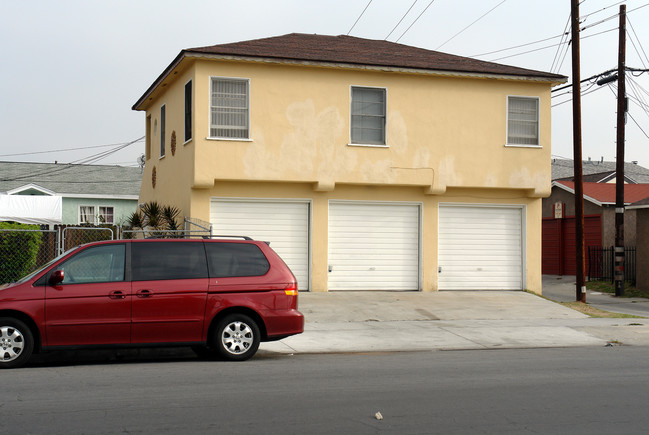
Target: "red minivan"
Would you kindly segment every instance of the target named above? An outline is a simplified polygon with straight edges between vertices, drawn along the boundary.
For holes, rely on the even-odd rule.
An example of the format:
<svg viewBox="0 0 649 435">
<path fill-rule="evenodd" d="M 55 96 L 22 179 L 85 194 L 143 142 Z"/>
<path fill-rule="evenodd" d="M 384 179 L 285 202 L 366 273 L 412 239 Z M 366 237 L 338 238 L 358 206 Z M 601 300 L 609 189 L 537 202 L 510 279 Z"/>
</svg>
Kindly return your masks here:
<svg viewBox="0 0 649 435">
<path fill-rule="evenodd" d="M 266 243 L 244 238 L 242 240 L 186 239 L 118 240 L 90 243 L 72 249 L 35 272 L 12 284 L 0 289 L 0 368 L 19 367 L 27 362 L 32 353 L 50 350 L 98 347 L 190 346 L 201 356 L 217 356 L 230 360 L 245 361 L 255 354 L 261 341 L 272 341 L 303 332 L 304 317 L 297 309 L 298 292 L 296 279 L 286 264 Z"/>
</svg>

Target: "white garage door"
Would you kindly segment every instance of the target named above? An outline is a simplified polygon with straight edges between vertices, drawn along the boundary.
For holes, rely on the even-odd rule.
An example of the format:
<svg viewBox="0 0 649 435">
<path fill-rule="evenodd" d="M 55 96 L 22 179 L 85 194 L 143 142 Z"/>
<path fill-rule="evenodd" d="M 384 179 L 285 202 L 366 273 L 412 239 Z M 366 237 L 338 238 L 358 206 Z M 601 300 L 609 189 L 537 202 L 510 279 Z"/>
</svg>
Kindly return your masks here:
<svg viewBox="0 0 649 435">
<path fill-rule="evenodd" d="M 329 267 L 328 290 L 419 290 L 419 205 L 355 203 L 332 202 L 329 206 L 328 263 Z"/>
<path fill-rule="evenodd" d="M 505 289 L 520 290 L 523 286 L 523 217 L 522 208 L 466 206 L 439 206 L 439 266 L 438 273 L 440 290 L 480 289 Z"/>
<path fill-rule="evenodd" d="M 247 201 L 212 199 L 210 221 L 213 227 L 213 234 L 220 235 L 239 235 L 248 236 L 256 240 L 266 241 L 270 242 L 270 246 L 278 253 L 290 268 L 298 280 L 299 290 L 308 290 L 310 281 L 309 276 L 309 204 L 305 202 L 281 201 L 265 201 L 261 200 Z"/>
</svg>

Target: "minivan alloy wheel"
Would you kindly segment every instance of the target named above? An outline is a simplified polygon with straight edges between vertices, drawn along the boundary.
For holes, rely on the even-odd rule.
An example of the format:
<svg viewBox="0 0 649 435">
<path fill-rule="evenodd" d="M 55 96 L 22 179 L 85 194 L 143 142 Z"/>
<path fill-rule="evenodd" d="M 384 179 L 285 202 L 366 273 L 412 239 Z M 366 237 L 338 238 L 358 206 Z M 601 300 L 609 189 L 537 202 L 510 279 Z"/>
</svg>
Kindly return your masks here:
<svg viewBox="0 0 649 435">
<path fill-rule="evenodd" d="M 11 368 L 23 365 L 31 356 L 34 345 L 32 334 L 28 327 L 22 322 L 13 318 L 0 318 L 0 368 Z"/>
<path fill-rule="evenodd" d="M 248 359 L 254 355 L 258 349 L 261 337 L 258 325 L 248 316 L 241 314 L 231 314 L 221 320 L 216 331 L 215 342 L 215 346 L 219 354 L 226 359 L 241 361 Z"/>
<path fill-rule="evenodd" d="M 10 326 L 0 326 L 0 359 L 3 361 L 11 361 L 17 358 L 23 350 L 25 344 L 23 334 L 17 329 Z"/>
<path fill-rule="evenodd" d="M 242 354 L 251 347 L 254 341 L 254 337 L 251 327 L 241 321 L 236 321 L 227 325 L 223 331 L 221 339 L 226 350 L 234 354 L 238 355 Z"/>
</svg>

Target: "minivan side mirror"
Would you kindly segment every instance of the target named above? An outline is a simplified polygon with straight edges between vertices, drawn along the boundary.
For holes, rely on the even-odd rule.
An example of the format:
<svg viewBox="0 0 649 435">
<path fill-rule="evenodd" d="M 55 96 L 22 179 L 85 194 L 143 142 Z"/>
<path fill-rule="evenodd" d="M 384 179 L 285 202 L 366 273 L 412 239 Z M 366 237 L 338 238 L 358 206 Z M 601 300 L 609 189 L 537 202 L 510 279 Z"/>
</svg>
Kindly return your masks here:
<svg viewBox="0 0 649 435">
<path fill-rule="evenodd" d="M 64 279 L 64 271 L 62 270 L 55 270 L 51 275 L 49 279 L 49 284 L 54 286 L 60 284 Z"/>
</svg>

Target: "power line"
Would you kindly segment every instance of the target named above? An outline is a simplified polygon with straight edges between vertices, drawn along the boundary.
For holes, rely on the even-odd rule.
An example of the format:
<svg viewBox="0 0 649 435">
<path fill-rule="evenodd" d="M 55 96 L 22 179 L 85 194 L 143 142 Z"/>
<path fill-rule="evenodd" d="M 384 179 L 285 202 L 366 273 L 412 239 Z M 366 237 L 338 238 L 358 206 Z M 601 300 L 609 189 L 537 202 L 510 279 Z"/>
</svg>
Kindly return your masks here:
<svg viewBox="0 0 649 435">
<path fill-rule="evenodd" d="M 435 49 L 436 50 L 438 50 L 443 46 L 459 35 L 479 21 L 494 10 L 504 3 L 507 0 L 502 0 L 501 2 L 482 15 L 477 19 L 461 30 L 450 38 Z"/>
<path fill-rule="evenodd" d="M 80 147 L 62 149 L 42 151 L 30 152 L 22 153 L 0 154 L 0 157 L 7 157 L 18 156 L 31 155 L 51 153 L 58 152 L 63 152 L 81 150 L 87 149 L 102 148 L 122 145 L 125 143 L 117 143 L 115 144 L 98 145 L 94 146 Z M 142 137 L 139 141 L 143 140 Z"/>
<path fill-rule="evenodd" d="M 491 62 L 522 55 L 550 48 L 555 47 L 560 44 L 554 44 L 527 51 L 502 57 L 494 59 L 490 59 Z M 613 31 L 618 31 L 617 27 L 608 30 L 596 33 L 586 36 L 580 37 L 580 40 L 588 39 L 588 38 L 596 36 Z"/>
<path fill-rule="evenodd" d="M 641 50 L 645 57 L 645 59 L 649 60 L 642 44 L 635 31 L 630 21 L 627 16 L 627 21 L 632 31 L 633 35 L 638 42 L 638 46 L 639 45 Z M 631 35 L 627 29 L 627 33 L 642 63 L 645 68 L 647 68 L 647 64 L 645 64 L 644 60 L 641 55 L 636 46 Z"/>
<path fill-rule="evenodd" d="M 569 44 L 564 43 L 564 38 L 568 39 L 569 34 L 568 29 L 570 25 L 570 13 L 569 15 L 563 32 L 561 35 L 561 40 L 559 41 L 559 45 L 555 54 L 550 70 L 550 73 L 554 71 L 555 62 L 557 62 L 560 56 L 560 52 L 564 49 L 563 48 L 562 44 L 565 44 L 566 52 L 568 51 L 567 48 Z M 557 70 L 558 71 L 560 70 L 560 66 Z M 564 63 L 562 59 L 561 64 Z M 565 55 L 564 58 L 565 60 Z"/>
<path fill-rule="evenodd" d="M 8 179 L 0 179 L 0 181 L 17 181 L 43 175 L 49 175 L 75 167 L 75 165 L 84 164 L 88 164 L 96 162 L 124 148 L 142 140 L 144 136 L 114 148 L 97 154 L 62 165 L 62 167 L 53 170 L 39 171 L 28 174 L 24 174 L 20 176 Z"/>
<path fill-rule="evenodd" d="M 410 25 L 401 35 L 395 42 L 399 42 L 401 39 L 410 29 L 419 19 L 427 10 L 433 3 L 436 0 L 431 0 L 424 10 L 420 13 L 417 17 Z"/>
<path fill-rule="evenodd" d="M 479 57 L 497 53 L 510 50 L 527 46 L 536 44 L 542 42 L 548 41 L 554 39 L 565 36 L 562 34 L 558 35 L 539 40 L 527 43 L 522 44 L 501 49 L 474 55 L 468 57 Z M 560 45 L 560 43 L 556 45 Z"/>
<path fill-rule="evenodd" d="M 563 37 L 569 34 L 564 29 L 564 33 L 550 37 L 527 43 L 479 54 L 472 55 L 469 57 L 480 57 L 488 55 L 507 51 L 548 41 L 561 37 L 561 41 L 557 44 L 549 45 L 535 49 L 509 55 L 489 60 L 491 61 L 496 61 L 504 59 L 534 52 L 555 47 L 560 47 L 564 44 Z M 581 36 L 580 40 L 617 30 L 617 27 L 611 29 L 586 36 Z M 614 4 L 583 16 L 583 18 L 599 13 L 609 8 L 624 2 L 618 2 Z M 617 14 L 613 16 L 601 21 L 585 27 L 580 30 L 583 30 L 589 28 L 601 23 L 617 17 L 619 15 Z M 627 13 L 649 6 L 649 3 L 648 3 L 637 8 L 630 10 Z M 556 60 L 559 55 L 559 50 L 558 50 L 550 70 L 552 71 Z M 566 48 L 566 52 L 563 57 L 565 59 L 566 55 L 569 50 L 567 50 L 568 45 L 564 45 Z M 559 67 L 557 71 L 561 68 Z"/>
<path fill-rule="evenodd" d="M 372 2 L 374 0 L 369 0 L 368 4 L 366 6 L 361 13 L 352 26 L 347 33 L 348 36 L 364 14 Z"/>
<path fill-rule="evenodd" d="M 418 1 L 419 0 L 415 0 L 410 7 L 406 12 L 401 18 L 399 21 L 390 32 L 384 39 L 385 40 L 387 40 L 394 31 L 401 23 Z"/>
</svg>

